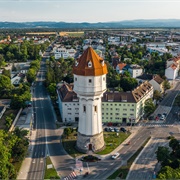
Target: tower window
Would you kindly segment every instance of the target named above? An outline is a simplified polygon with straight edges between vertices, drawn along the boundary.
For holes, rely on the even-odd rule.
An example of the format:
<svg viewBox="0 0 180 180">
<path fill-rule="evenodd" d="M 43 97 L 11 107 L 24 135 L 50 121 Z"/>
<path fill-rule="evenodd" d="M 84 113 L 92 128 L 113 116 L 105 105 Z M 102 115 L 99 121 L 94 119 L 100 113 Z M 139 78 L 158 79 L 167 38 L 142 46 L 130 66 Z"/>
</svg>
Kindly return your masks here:
<svg viewBox="0 0 180 180">
<path fill-rule="evenodd" d="M 94 106 L 94 111 L 97 112 L 97 106 Z"/>
<path fill-rule="evenodd" d="M 87 106 L 83 105 L 83 112 L 86 112 L 86 107 Z"/>
<path fill-rule="evenodd" d="M 93 82 L 91 81 L 93 80 L 89 79 L 89 83 Z"/>
<path fill-rule="evenodd" d="M 92 67 L 92 62 L 90 60 L 88 63 L 88 67 Z"/>
<path fill-rule="evenodd" d="M 77 78 L 75 78 L 75 81 L 77 81 Z"/>
</svg>

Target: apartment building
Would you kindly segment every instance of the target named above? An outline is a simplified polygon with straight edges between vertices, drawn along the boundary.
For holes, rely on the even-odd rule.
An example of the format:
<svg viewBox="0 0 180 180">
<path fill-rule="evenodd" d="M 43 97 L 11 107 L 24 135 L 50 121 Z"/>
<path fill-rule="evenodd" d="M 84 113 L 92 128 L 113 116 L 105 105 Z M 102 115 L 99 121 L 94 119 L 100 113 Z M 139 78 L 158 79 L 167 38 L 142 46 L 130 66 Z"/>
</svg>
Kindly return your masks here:
<svg viewBox="0 0 180 180">
<path fill-rule="evenodd" d="M 145 81 L 139 86 L 137 88 L 130 92 L 106 92 L 103 94 L 101 108 L 102 106 L 102 122 L 111 122 L 124 123 L 128 123 L 132 121 L 135 123 L 139 121 L 139 120 L 144 114 L 144 105 L 146 100 L 153 97 L 153 87 L 149 82 Z M 79 101 L 76 94 L 73 90 L 73 86 L 71 83 L 71 85 L 64 83 L 57 91 L 59 108 L 61 116 L 63 122 L 73 122 L 78 121 L 79 117 Z"/>
</svg>

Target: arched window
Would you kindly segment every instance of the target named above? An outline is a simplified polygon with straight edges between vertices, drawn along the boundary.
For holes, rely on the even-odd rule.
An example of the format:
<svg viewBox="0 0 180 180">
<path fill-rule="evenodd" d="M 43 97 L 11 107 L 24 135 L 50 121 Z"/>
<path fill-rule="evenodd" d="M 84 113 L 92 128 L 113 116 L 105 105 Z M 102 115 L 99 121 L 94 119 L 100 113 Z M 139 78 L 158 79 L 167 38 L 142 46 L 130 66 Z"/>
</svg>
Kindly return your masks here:
<svg viewBox="0 0 180 180">
<path fill-rule="evenodd" d="M 92 62 L 90 60 L 88 63 L 88 67 L 92 67 Z"/>
</svg>

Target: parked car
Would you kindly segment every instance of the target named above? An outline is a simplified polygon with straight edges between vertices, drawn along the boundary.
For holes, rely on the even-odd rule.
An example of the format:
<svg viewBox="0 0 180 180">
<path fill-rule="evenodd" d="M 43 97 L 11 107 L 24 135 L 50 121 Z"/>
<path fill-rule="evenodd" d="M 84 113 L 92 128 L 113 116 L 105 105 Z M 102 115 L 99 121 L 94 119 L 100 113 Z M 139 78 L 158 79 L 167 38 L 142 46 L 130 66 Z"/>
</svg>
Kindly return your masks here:
<svg viewBox="0 0 180 180">
<path fill-rule="evenodd" d="M 114 132 L 114 129 L 111 127 L 109 127 L 110 132 Z"/>
<path fill-rule="evenodd" d="M 120 131 L 124 132 L 128 131 L 123 127 L 122 128 L 121 126 Z"/>
<path fill-rule="evenodd" d="M 166 118 L 167 114 L 168 113 L 163 113 L 162 116 L 163 114 Z"/>
<path fill-rule="evenodd" d="M 119 132 L 119 129 L 118 128 L 114 128 L 115 133 L 116 132 Z"/>
<path fill-rule="evenodd" d="M 112 159 L 117 159 L 118 158 L 120 154 L 118 153 L 116 153 L 112 155 Z"/>
</svg>

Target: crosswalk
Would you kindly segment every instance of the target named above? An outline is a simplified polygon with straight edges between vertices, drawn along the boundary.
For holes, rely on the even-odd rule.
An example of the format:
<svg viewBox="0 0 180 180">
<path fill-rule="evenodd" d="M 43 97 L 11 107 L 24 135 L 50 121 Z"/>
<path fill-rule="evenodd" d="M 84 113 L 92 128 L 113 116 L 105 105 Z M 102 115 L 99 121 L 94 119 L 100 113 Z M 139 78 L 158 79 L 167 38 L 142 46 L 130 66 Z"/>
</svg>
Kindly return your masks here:
<svg viewBox="0 0 180 180">
<path fill-rule="evenodd" d="M 68 176 L 63 179 L 65 180 L 71 180 L 76 179 L 77 176 L 75 172 L 73 170 L 73 172 L 68 175 Z"/>
<path fill-rule="evenodd" d="M 139 126 L 143 126 L 154 127 L 170 127 L 174 126 L 174 124 L 170 124 L 160 123 L 141 123 L 143 124 L 139 124 Z"/>
</svg>

